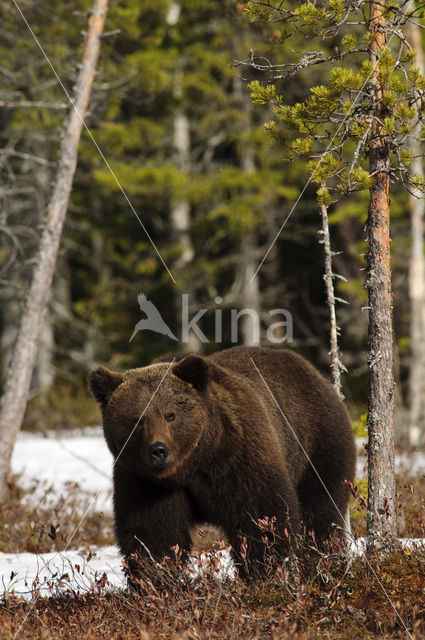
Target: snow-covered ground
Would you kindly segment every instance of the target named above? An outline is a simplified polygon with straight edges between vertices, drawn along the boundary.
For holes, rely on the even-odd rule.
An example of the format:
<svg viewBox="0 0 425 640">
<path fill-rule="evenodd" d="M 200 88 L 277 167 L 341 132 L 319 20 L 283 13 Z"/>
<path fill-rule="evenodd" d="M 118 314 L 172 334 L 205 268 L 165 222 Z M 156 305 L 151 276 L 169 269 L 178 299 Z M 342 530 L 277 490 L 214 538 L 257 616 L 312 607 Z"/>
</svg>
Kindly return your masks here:
<svg viewBox="0 0 425 640">
<path fill-rule="evenodd" d="M 35 479 L 38 485 L 37 492 L 39 497 L 44 496 L 45 489 L 49 487 L 52 497 L 57 497 L 66 490 L 69 483 L 78 481 L 82 492 L 86 496 L 96 498 L 95 509 L 111 512 L 111 503 L 112 487 L 111 479 L 112 465 L 112 457 L 108 449 L 100 427 L 88 427 L 84 429 L 60 432 L 49 432 L 45 435 L 21 432 L 17 440 L 12 457 L 12 472 L 20 475 L 20 484 L 25 487 L 33 486 Z M 425 474 L 425 453 L 417 453 L 396 455 L 396 470 L 410 476 Z M 366 475 L 366 456 L 359 455 L 357 462 L 356 477 L 360 478 Z"/>
<path fill-rule="evenodd" d="M 6 593 L 27 598 L 33 597 L 37 594 L 44 596 L 50 596 L 69 591 L 84 593 L 96 588 L 96 584 L 101 584 L 105 574 L 110 587 L 125 587 L 125 582 L 121 567 L 121 558 L 117 548 L 113 546 L 99 548 L 94 555 L 89 555 L 87 550 L 69 550 L 57 553 L 33 554 L 29 553 L 13 554 L 0 553 L 0 571 L 1 579 L 0 594 Z"/>
<path fill-rule="evenodd" d="M 396 472 L 406 476 L 414 477 L 425 474 L 425 452 L 413 452 L 408 454 L 404 453 L 395 455 L 395 466 Z M 367 460 L 365 450 L 366 438 L 360 438 L 356 440 L 357 450 L 356 478 L 366 477 L 367 473 Z"/>
<path fill-rule="evenodd" d="M 112 511 L 112 457 L 108 449 L 100 427 L 89 427 L 84 429 L 58 433 L 49 431 L 47 435 L 21 432 L 15 445 L 12 457 L 12 472 L 20 475 L 19 482 L 25 488 L 32 487 L 37 482 L 35 494 L 39 498 L 44 498 L 48 489 L 48 498 L 55 499 L 68 490 L 69 483 L 78 482 L 83 496 L 94 499 L 93 508 L 108 512 Z"/>
<path fill-rule="evenodd" d="M 59 434 L 51 432 L 45 435 L 22 432 L 17 439 L 12 458 L 12 472 L 19 475 L 19 483 L 25 488 L 31 488 L 29 499 L 55 502 L 68 491 L 73 483 L 78 482 L 82 498 L 93 509 L 112 512 L 112 457 L 107 447 L 99 426 Z M 53 595 L 70 591 L 84 593 L 102 584 L 104 575 L 110 587 L 124 587 L 125 583 L 119 551 L 114 545 L 89 551 L 85 549 L 39 554 L 24 553 L 18 554 L 0 553 L 0 595 L 7 593 L 29 598 L 39 595 Z M 214 563 L 215 573 L 219 579 L 234 576 L 234 571 L 230 556 L 226 551 L 220 551 Z M 209 558 L 204 554 L 198 559 L 193 558 L 191 564 L 191 574 L 194 578 L 209 565 Z"/>
<path fill-rule="evenodd" d="M 45 435 L 21 432 L 14 447 L 12 459 L 12 472 L 19 475 L 19 484 L 25 488 L 36 489 L 29 494 L 29 499 L 55 503 L 62 495 L 66 495 L 72 485 L 77 481 L 82 499 L 94 510 L 112 512 L 112 457 L 107 447 L 100 427 L 89 427 L 84 429 L 59 433 L 51 432 Z M 69 550 L 59 553 L 33 554 L 29 553 L 15 554 L 0 553 L 0 593 L 7 592 L 29 597 L 38 592 L 43 595 L 53 594 L 72 589 L 83 593 L 94 587 L 105 573 L 110 586 L 124 586 L 125 582 L 121 567 L 121 557 L 116 546 L 98 548 L 94 554 L 84 550 Z"/>
<path fill-rule="evenodd" d="M 55 500 L 69 490 L 70 483 L 78 482 L 83 499 L 91 501 L 91 509 L 111 511 L 111 482 L 112 458 L 107 448 L 100 427 L 91 427 L 61 434 L 49 433 L 47 437 L 39 434 L 20 433 L 15 446 L 12 459 L 12 471 L 20 476 L 19 483 L 25 487 L 33 487 L 36 481 L 37 487 L 32 499 L 47 499 Z M 101 584 L 104 573 L 110 586 L 123 587 L 125 583 L 121 567 L 121 558 L 115 546 L 97 548 L 94 555 L 86 550 L 68 550 L 64 552 L 37 555 L 28 553 L 18 554 L 0 553 L 0 595 L 6 592 L 30 598 L 36 593 L 47 595 L 70 590 L 85 592 Z M 425 474 L 425 454 L 416 454 L 412 456 L 396 456 L 396 468 L 411 475 Z M 221 551 L 216 575 L 220 578 L 234 575 L 229 554 Z M 365 475 L 365 459 L 358 458 L 357 478 Z M 363 541 L 358 541 L 353 547 L 353 552 L 361 552 Z M 200 570 L 193 561 L 193 576 L 197 575 Z M 205 556 L 200 562 L 207 563 Z"/>
</svg>

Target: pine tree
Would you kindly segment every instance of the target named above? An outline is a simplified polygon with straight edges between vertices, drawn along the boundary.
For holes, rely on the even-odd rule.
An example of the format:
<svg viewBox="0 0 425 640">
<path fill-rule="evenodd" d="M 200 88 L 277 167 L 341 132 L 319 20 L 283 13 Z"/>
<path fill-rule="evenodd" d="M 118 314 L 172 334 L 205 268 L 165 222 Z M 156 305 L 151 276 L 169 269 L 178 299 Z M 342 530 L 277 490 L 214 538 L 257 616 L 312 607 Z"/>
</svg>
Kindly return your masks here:
<svg viewBox="0 0 425 640">
<path fill-rule="evenodd" d="M 137 72 L 125 87 L 125 94 L 121 100 L 113 99 L 97 134 L 117 176 L 158 244 L 165 261 L 176 268 L 176 285 L 172 283 L 135 222 L 127 220 L 118 189 L 108 170 L 93 158 L 93 152 L 89 147 L 82 155 L 98 165 L 92 173 L 101 193 L 103 216 L 113 224 L 116 231 L 107 241 L 108 245 L 120 242 L 128 265 L 133 265 L 132 278 L 120 279 L 121 298 L 132 295 L 133 301 L 142 287 L 167 312 L 170 325 L 178 321 L 178 309 L 168 301 L 176 298 L 176 292 L 189 291 L 193 307 L 209 307 L 217 295 L 223 299 L 222 307 L 246 307 L 247 280 L 239 250 L 251 239 L 249 251 L 252 265 L 271 235 L 265 212 L 270 216 L 294 192 L 281 185 L 281 167 L 276 153 L 271 153 L 256 108 L 252 107 L 248 89 L 242 79 L 236 81 L 231 66 L 258 33 L 246 24 L 240 29 L 233 1 L 226 3 L 225 11 L 215 2 L 198 3 L 184 0 L 178 3 L 160 2 L 153 7 L 142 2 L 111 9 L 111 28 L 119 25 L 122 30 L 114 45 L 116 49 L 126 48 L 126 60 Z M 141 336 L 131 345 L 135 361 L 148 361 L 155 351 L 171 349 L 169 343 L 154 336 L 148 343 Z M 176 125 L 183 117 L 189 142 L 184 161 L 176 151 L 175 138 Z M 83 304 L 87 313 L 98 313 L 99 301 L 107 297 L 99 291 L 96 311 L 90 299 Z M 184 204 L 183 227 L 177 234 L 175 213 Z M 120 24 L 117 17 L 126 11 L 138 15 L 131 24 L 126 20 Z M 108 249 L 114 273 L 123 273 L 123 264 L 115 264 L 114 250 Z M 274 286 L 261 288 L 269 296 L 277 297 Z M 110 317 L 112 310 L 107 302 L 103 316 Z M 247 154 L 254 159 L 248 172 Z M 125 344 L 114 345 L 115 355 Z M 261 49 L 269 50 L 272 44 L 266 43 Z M 223 340 L 228 342 L 231 335 L 224 335 Z M 261 307 L 256 295 L 255 307 Z M 271 307 L 282 306 L 275 301 Z M 214 340 L 210 327 L 209 338 Z M 95 319 L 102 324 L 102 316 Z"/>
<path fill-rule="evenodd" d="M 303 1 L 293 8 L 274 2 L 246 2 L 245 14 L 252 20 L 280 22 L 287 30 L 282 39 L 289 40 L 302 36 L 310 38 L 308 53 L 295 54 L 283 65 L 273 67 L 274 75 L 282 79 L 301 74 L 313 65 L 321 65 L 323 84 L 310 87 L 308 96 L 292 105 L 278 91 L 275 83 L 251 82 L 253 101 L 274 104 L 274 118 L 266 127 L 278 144 L 286 148 L 290 157 L 303 156 L 308 158 L 309 180 L 319 185 L 319 200 L 326 199 L 328 206 L 358 190 L 369 189 L 367 274 L 366 284 L 369 300 L 369 342 L 368 353 L 369 387 L 368 397 L 369 461 L 368 549 L 382 545 L 384 536 L 396 536 L 394 476 L 393 419 L 392 309 L 389 224 L 389 183 L 398 178 L 410 187 L 423 188 L 422 178 L 408 173 L 413 157 L 405 142 L 412 137 L 423 140 L 423 132 L 415 135 L 415 122 L 421 119 L 422 97 L 425 79 L 415 64 L 415 55 L 407 40 L 406 25 L 415 18 L 415 10 L 398 3 L 350 3 L 343 0 L 330 0 L 319 6 Z M 318 43 L 332 42 L 333 48 L 327 54 L 320 50 Z M 245 64 L 259 68 L 254 55 Z"/>
</svg>

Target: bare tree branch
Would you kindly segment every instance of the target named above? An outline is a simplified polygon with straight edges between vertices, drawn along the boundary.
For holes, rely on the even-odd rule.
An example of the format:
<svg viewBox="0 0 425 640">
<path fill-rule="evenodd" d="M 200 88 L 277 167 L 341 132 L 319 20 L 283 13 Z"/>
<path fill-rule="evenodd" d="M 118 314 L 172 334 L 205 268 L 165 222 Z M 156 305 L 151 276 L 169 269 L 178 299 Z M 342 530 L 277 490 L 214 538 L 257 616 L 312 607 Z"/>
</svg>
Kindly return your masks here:
<svg viewBox="0 0 425 640">
<path fill-rule="evenodd" d="M 5 108 L 47 108 L 55 110 L 64 110 L 68 108 L 68 103 L 58 103 L 42 101 L 12 101 L 0 100 L 0 107 Z"/>
<path fill-rule="evenodd" d="M 334 290 L 334 280 L 335 276 L 333 272 L 332 261 L 332 254 L 330 238 L 328 215 L 328 210 L 326 205 L 322 203 L 320 209 L 322 225 L 320 233 L 322 237 L 321 242 L 324 248 L 324 256 L 325 272 L 323 277 L 326 285 L 326 294 L 329 311 L 330 343 L 331 375 L 333 384 L 339 396 L 343 399 L 344 397 L 342 392 L 341 379 L 341 372 L 346 370 L 340 359 L 339 353 L 338 336 L 338 329 L 336 321 L 336 315 L 335 304 L 336 300 Z"/>
</svg>

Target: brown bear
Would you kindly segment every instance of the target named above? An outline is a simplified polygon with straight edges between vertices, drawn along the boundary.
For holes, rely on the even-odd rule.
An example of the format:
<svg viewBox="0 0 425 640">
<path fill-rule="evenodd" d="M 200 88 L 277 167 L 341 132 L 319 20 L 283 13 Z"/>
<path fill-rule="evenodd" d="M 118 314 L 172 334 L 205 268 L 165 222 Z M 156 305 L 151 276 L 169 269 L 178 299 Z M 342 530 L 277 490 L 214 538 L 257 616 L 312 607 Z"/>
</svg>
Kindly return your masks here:
<svg viewBox="0 0 425 640">
<path fill-rule="evenodd" d="M 277 531 L 283 540 L 293 539 L 304 530 L 313 530 L 319 544 L 329 536 L 336 525 L 344 530 L 349 496 L 347 481 L 353 481 L 355 462 L 355 445 L 348 415 L 333 387 L 303 358 L 292 351 L 239 346 L 205 357 L 193 354 L 120 373 L 101 367 L 91 372 L 88 386 L 101 407 L 105 439 L 115 459 L 113 471 L 115 529 L 120 550 L 126 556 L 147 551 L 158 561 L 175 545 L 188 552 L 191 545 L 190 529 L 198 523 L 209 523 L 223 528 L 232 547 L 235 561 L 241 572 L 249 565 L 255 573 L 261 567 L 264 551 L 261 532 L 256 523 L 259 519 L 275 517 Z M 245 538 L 243 560 L 240 543 Z"/>
</svg>

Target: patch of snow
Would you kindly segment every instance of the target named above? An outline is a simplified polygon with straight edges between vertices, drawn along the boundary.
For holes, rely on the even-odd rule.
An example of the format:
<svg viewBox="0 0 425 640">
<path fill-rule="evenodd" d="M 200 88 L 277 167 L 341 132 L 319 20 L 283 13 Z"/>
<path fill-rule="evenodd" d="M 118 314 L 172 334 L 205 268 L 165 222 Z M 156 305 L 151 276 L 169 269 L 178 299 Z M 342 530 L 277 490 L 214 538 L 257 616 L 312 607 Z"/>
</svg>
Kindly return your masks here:
<svg viewBox="0 0 425 640">
<path fill-rule="evenodd" d="M 395 453 L 395 471 L 397 473 L 411 477 L 425 475 L 425 453 L 421 452 L 413 452 L 409 453 Z M 367 476 L 367 458 L 363 455 L 359 455 L 357 459 L 356 472 L 356 478 L 362 478 Z"/>
<path fill-rule="evenodd" d="M 12 458 L 12 472 L 19 475 L 19 485 L 29 489 L 35 486 L 35 490 L 29 495 L 29 499 L 53 503 L 68 493 L 73 483 L 78 482 L 82 502 L 93 500 L 91 508 L 111 512 L 112 478 L 112 459 L 100 427 L 90 427 L 58 433 L 50 432 L 44 434 L 21 432 L 15 445 Z M 13 593 L 19 597 L 32 598 L 36 594 L 48 596 L 69 592 L 83 593 L 95 588 L 105 573 L 108 586 L 125 588 L 125 580 L 121 565 L 121 556 L 116 546 L 96 548 L 94 555 L 89 556 L 87 550 L 69 550 L 62 552 L 39 554 L 24 553 L 18 554 L 0 553 L 0 593 Z M 188 560 L 192 579 L 199 577 L 211 569 L 219 580 L 234 577 L 234 567 L 229 552 L 221 551 L 216 554 L 201 554 Z"/>
<path fill-rule="evenodd" d="M 17 554 L 0 553 L 0 561 L 1 591 L 3 595 L 13 595 L 25 598 L 32 598 L 37 595 L 44 596 L 51 596 L 58 595 L 68 592 L 85 593 L 96 588 L 96 584 L 103 584 L 102 579 L 104 573 L 107 579 L 107 585 L 111 587 L 125 587 L 125 581 L 121 566 L 121 557 L 116 546 L 110 546 L 97 549 L 91 557 L 86 550 L 69 550 L 65 552 L 59 552 L 40 554 L 25 553 Z"/>
<path fill-rule="evenodd" d="M 108 449 L 100 428 L 96 427 L 75 431 L 71 434 L 49 432 L 47 437 L 39 434 L 20 432 L 13 451 L 11 465 L 13 473 L 19 475 L 19 483 L 26 489 L 33 487 L 36 481 L 35 499 L 42 499 L 46 494 L 54 501 L 69 490 L 69 483 L 78 482 L 83 497 L 92 499 L 97 496 L 92 508 L 102 511 L 111 512 L 112 508 L 111 498 L 112 492 L 112 457 Z"/>
<path fill-rule="evenodd" d="M 19 434 L 12 456 L 12 472 L 19 475 L 19 482 L 25 488 L 36 486 L 35 492 L 29 495 L 29 499 L 42 500 L 58 500 L 62 494 L 66 496 L 74 482 L 78 483 L 82 501 L 93 500 L 92 508 L 111 512 L 112 474 L 112 459 L 100 427 L 90 427 L 61 433 L 50 432 L 46 435 L 23 432 Z M 88 556 L 88 551 L 72 550 L 59 553 L 33 554 L 29 553 L 15 554 L 0 553 L 0 574 L 1 578 L 0 593 L 11 593 L 31 599 L 36 593 L 48 595 L 75 591 L 81 593 L 102 586 L 102 575 L 106 574 L 107 586 L 125 588 L 125 580 L 121 565 L 121 557 L 116 546 L 97 548 L 94 556 Z M 234 578 L 235 570 L 229 552 L 221 550 L 215 554 L 199 554 L 189 559 L 189 570 L 194 581 L 211 569 L 219 580 Z M 425 454 L 417 453 L 396 455 L 396 470 L 412 476 L 425 473 Z M 364 553 L 365 539 L 359 539 L 351 544 L 353 553 Z M 403 539 L 402 544 L 412 548 L 425 545 L 425 540 Z M 357 478 L 365 475 L 365 458 L 359 457 L 357 465 Z"/>
<path fill-rule="evenodd" d="M 227 550 L 219 550 L 214 553 L 205 553 L 205 552 L 189 557 L 188 562 L 189 575 L 193 580 L 206 574 L 211 572 L 217 580 L 222 581 L 235 578 L 235 567 L 229 551 Z"/>
<path fill-rule="evenodd" d="M 400 538 L 399 541 L 400 544 L 403 549 L 411 549 L 413 550 L 425 547 L 425 539 L 415 538 Z M 349 551 L 356 555 L 359 555 L 365 553 L 366 547 L 366 538 L 363 537 L 356 539 L 352 538 L 349 542 Z"/>
<path fill-rule="evenodd" d="M 0 553 L 0 596 L 6 597 L 11 595 L 26 599 L 33 599 L 39 596 L 49 597 L 67 594 L 82 594 L 104 588 L 125 589 L 126 583 L 121 563 L 122 558 L 116 546 L 97 547 L 89 556 L 87 550 L 70 550 L 63 552 L 40 554 L 23 553 L 19 554 Z M 200 553 L 188 558 L 189 577 L 194 581 L 207 574 L 212 574 L 219 581 L 231 580 L 235 578 L 235 569 L 229 550 L 220 550 L 214 553 Z M 399 540 L 403 548 L 410 549 L 425 548 L 425 539 L 404 538 Z M 349 550 L 355 555 L 365 554 L 366 542 L 365 537 L 351 541 Z"/>
<path fill-rule="evenodd" d="M 395 462 L 396 472 L 405 474 L 412 477 L 414 476 L 425 475 L 425 453 L 421 452 L 414 452 L 407 454 L 395 454 Z"/>
<path fill-rule="evenodd" d="M 76 593 L 81 594 L 101 588 L 125 588 L 126 582 L 121 564 L 122 558 L 116 546 L 97 547 L 90 555 L 87 550 L 72 550 L 41 554 L 33 554 L 29 553 L 13 554 L 0 553 L 0 595 L 6 597 L 11 595 L 27 599 L 32 599 L 38 596 L 52 597 L 68 593 Z M 189 577 L 194 581 L 211 572 L 218 581 L 235 578 L 235 569 L 229 551 L 221 550 L 215 553 L 204 553 L 188 558 Z"/>
</svg>

